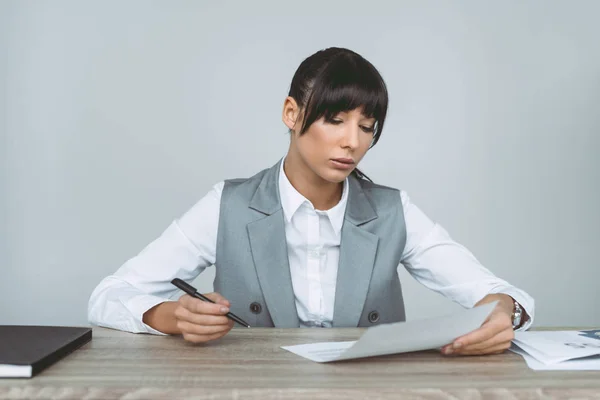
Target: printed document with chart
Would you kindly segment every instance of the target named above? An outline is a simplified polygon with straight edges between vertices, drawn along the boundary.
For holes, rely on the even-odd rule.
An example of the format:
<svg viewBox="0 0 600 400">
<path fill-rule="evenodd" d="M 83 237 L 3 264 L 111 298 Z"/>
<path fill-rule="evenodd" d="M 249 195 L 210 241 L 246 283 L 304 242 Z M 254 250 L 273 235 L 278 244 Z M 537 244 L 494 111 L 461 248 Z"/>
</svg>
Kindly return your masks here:
<svg viewBox="0 0 600 400">
<path fill-rule="evenodd" d="M 498 301 L 471 308 L 450 315 L 435 318 L 379 325 L 368 328 L 365 332 L 357 341 L 325 342 L 287 346 L 281 346 L 281 348 L 313 361 L 322 363 L 375 356 L 416 351 L 439 348 L 453 342 L 457 338 L 466 334 L 480 327 L 491 313 Z"/>
<path fill-rule="evenodd" d="M 536 370 L 600 370 L 600 330 L 584 330 L 580 331 L 550 331 L 516 332 L 513 344 L 510 350 L 522 356 L 530 368 Z"/>
</svg>

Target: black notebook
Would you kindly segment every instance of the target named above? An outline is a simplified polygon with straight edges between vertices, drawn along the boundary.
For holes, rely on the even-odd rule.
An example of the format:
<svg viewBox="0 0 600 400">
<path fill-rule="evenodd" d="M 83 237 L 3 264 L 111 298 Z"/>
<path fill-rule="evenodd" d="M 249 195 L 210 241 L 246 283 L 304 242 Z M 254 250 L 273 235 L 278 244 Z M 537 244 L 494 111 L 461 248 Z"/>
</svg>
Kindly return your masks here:
<svg viewBox="0 0 600 400">
<path fill-rule="evenodd" d="M 84 344 L 90 341 L 92 337 L 92 328 L 72 327 L 40 326 L 0 326 L 0 378 L 27 378 L 32 377 L 47 367 L 56 362 Z"/>
</svg>

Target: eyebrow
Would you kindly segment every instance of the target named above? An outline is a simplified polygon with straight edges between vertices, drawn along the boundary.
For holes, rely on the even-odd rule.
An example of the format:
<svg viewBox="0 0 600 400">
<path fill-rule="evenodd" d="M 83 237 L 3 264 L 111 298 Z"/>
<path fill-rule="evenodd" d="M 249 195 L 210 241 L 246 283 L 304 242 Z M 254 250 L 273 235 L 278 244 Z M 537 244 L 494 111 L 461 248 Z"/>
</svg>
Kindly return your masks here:
<svg viewBox="0 0 600 400">
<path fill-rule="evenodd" d="M 364 118 L 362 119 L 373 119 L 377 120 L 376 119 L 375 117 L 369 117 L 363 114 L 360 115 Z M 341 111 L 338 113 L 348 114 L 348 111 Z"/>
</svg>

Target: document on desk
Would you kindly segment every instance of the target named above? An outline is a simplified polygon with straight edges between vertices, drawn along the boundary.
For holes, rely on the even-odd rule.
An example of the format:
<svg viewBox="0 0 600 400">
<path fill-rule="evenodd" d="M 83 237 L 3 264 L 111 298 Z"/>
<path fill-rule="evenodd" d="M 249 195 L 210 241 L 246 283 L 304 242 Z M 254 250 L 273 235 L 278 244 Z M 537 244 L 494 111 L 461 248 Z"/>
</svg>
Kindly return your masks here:
<svg viewBox="0 0 600 400">
<path fill-rule="evenodd" d="M 510 350 L 522 356 L 530 368 L 536 370 L 600 370 L 600 330 L 586 330 L 582 331 L 550 331 L 516 332 L 513 344 Z"/>
<path fill-rule="evenodd" d="M 322 363 L 383 355 L 425 350 L 438 348 L 453 342 L 457 338 L 479 328 L 491 313 L 498 301 L 496 301 L 449 315 L 435 318 L 379 325 L 368 328 L 357 341 L 327 342 L 287 346 L 281 346 L 281 348 L 313 361 Z"/>
</svg>

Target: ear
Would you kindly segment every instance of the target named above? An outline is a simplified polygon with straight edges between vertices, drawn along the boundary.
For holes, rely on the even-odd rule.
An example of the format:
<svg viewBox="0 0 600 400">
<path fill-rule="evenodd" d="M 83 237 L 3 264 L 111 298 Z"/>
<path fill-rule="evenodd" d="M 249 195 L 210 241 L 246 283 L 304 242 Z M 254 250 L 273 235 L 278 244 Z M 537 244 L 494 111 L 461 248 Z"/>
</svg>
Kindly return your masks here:
<svg viewBox="0 0 600 400">
<path fill-rule="evenodd" d="M 290 96 L 287 96 L 284 102 L 282 116 L 282 120 L 287 127 L 293 131 L 296 126 L 296 122 L 301 123 L 299 118 L 300 114 L 300 110 L 298 105 L 294 99 Z"/>
</svg>

